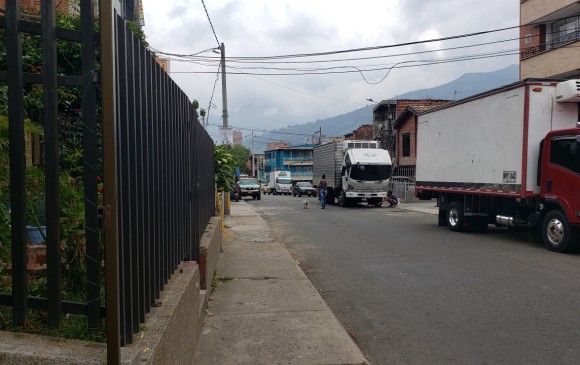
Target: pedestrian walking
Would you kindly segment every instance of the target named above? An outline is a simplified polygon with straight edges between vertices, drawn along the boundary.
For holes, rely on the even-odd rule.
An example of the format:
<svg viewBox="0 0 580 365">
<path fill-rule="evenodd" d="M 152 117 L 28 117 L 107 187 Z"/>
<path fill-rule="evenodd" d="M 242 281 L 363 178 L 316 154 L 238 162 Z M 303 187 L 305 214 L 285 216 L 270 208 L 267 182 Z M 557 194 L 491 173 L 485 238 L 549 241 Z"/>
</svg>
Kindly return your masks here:
<svg viewBox="0 0 580 365">
<path fill-rule="evenodd" d="M 325 209 L 326 204 L 327 188 L 327 182 L 325 179 L 325 174 L 323 174 L 321 179 L 318 184 L 318 194 L 321 204 L 321 209 Z"/>
</svg>

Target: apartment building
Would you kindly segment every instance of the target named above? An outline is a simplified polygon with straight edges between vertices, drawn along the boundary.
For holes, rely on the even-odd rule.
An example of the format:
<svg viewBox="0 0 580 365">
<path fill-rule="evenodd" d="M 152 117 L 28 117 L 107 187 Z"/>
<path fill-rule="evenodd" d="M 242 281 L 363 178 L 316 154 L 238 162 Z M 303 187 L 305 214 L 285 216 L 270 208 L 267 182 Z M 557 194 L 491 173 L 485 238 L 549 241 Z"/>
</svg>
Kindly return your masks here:
<svg viewBox="0 0 580 365">
<path fill-rule="evenodd" d="M 520 79 L 535 77 L 544 78 L 580 78 L 580 0 L 520 0 Z"/>
<path fill-rule="evenodd" d="M 265 151 L 264 158 L 264 169 L 266 176 L 273 171 L 290 171 L 293 183 L 300 181 L 313 181 L 313 146 L 303 145 L 304 146 L 288 147 L 283 147 Z"/>
</svg>

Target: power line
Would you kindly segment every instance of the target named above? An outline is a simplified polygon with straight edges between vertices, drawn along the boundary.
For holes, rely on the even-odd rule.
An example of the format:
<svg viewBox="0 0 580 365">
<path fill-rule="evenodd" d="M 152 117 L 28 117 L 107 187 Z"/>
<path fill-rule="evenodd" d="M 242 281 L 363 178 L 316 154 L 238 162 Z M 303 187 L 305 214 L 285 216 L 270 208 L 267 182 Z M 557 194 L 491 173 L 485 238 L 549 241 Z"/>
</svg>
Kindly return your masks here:
<svg viewBox="0 0 580 365">
<path fill-rule="evenodd" d="M 213 99 L 214 94 L 217 82 L 219 80 L 219 76 L 221 65 L 219 65 L 216 74 L 216 79 L 215 79 L 213 88 L 209 103 L 208 108 L 206 114 L 207 119 L 206 120 L 205 127 L 207 130 L 209 119 L 209 114 L 212 107 L 216 107 L 215 106 L 212 101 Z"/>
<path fill-rule="evenodd" d="M 217 36 L 214 28 L 212 23 L 208 12 L 206 6 L 204 2 L 204 0 L 201 0 L 202 3 L 207 16 L 209 22 L 215 38 L 219 49 L 220 45 L 220 43 Z"/>
<path fill-rule="evenodd" d="M 483 59 L 507 56 L 515 55 L 519 54 L 519 51 L 503 51 L 490 55 L 470 55 L 439 60 L 413 60 L 399 62 L 398 64 L 405 62 L 424 62 L 416 65 L 398 66 L 397 67 L 389 66 L 378 67 L 361 70 L 355 66 L 350 66 L 353 70 L 331 71 L 326 71 L 320 72 L 316 71 L 306 72 L 279 72 L 275 73 L 253 72 L 243 72 L 232 66 L 226 67 L 238 71 L 236 72 L 228 72 L 229 75 L 243 75 L 266 76 L 293 76 L 316 75 L 344 74 L 376 71 L 384 71 L 393 68 L 406 68 L 415 67 L 438 64 L 452 63 L 461 61 Z M 170 73 L 183 74 L 205 74 L 212 73 L 214 72 L 202 71 L 173 71 Z"/>
</svg>

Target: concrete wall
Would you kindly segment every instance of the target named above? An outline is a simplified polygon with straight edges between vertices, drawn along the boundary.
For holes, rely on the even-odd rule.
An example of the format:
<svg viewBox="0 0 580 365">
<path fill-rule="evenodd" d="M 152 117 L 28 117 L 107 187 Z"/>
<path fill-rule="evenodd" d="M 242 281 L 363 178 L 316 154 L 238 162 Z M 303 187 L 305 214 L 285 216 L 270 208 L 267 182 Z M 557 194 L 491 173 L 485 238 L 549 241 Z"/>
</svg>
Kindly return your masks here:
<svg viewBox="0 0 580 365">
<path fill-rule="evenodd" d="M 201 289 L 204 290 L 211 286 L 212 280 L 216 269 L 219 256 L 222 250 L 222 237 L 220 223 L 220 219 L 217 217 L 212 217 L 206 229 L 203 234 L 200 245 L 200 279 Z"/>
<path fill-rule="evenodd" d="M 197 346 L 207 302 L 206 291 L 201 288 L 200 282 L 201 278 L 200 267 L 196 262 L 182 262 L 165 287 L 158 300 L 162 306 L 152 308 L 138 334 L 135 334 L 133 343 L 121 349 L 122 364 L 132 365 L 179 364 L 192 365 Z M 105 344 L 10 332 L 0 332 L 0 364 L 15 365 L 41 364 L 46 365 L 75 364 L 106 364 L 106 348 Z M 202 240 L 205 261 L 204 276 L 212 279 L 221 251 L 222 235 L 219 217 L 213 217 L 205 230 Z M 211 279 L 208 279 L 207 286 L 211 286 Z"/>
<path fill-rule="evenodd" d="M 580 69 L 580 57 L 578 57 L 578 46 L 580 46 L 580 42 L 575 42 L 565 47 L 554 49 L 544 53 L 525 59 L 520 62 L 520 77 L 523 79 L 532 77 L 533 78 L 541 78 L 560 77 L 563 75 L 567 75 L 572 71 L 579 72 L 576 70 Z"/>
<path fill-rule="evenodd" d="M 566 7 L 575 4 L 577 0 L 527 0 L 522 2 L 520 6 L 520 10 L 521 24 L 526 24 L 534 22 L 544 16 L 548 15 Z"/>
</svg>

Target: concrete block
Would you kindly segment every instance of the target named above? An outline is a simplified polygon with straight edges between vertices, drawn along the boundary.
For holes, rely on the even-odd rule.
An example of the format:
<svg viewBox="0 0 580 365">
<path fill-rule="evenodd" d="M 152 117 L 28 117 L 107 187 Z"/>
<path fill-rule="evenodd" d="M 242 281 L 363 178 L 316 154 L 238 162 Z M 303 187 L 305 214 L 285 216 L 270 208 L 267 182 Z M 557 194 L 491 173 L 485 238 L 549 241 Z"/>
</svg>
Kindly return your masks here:
<svg viewBox="0 0 580 365">
<path fill-rule="evenodd" d="M 200 244 L 200 258 L 199 262 L 200 270 L 200 279 L 201 289 L 206 289 L 211 286 L 211 284 L 217 265 L 222 248 L 222 233 L 220 223 L 221 222 L 219 217 L 212 217 L 202 236 Z"/>
</svg>

